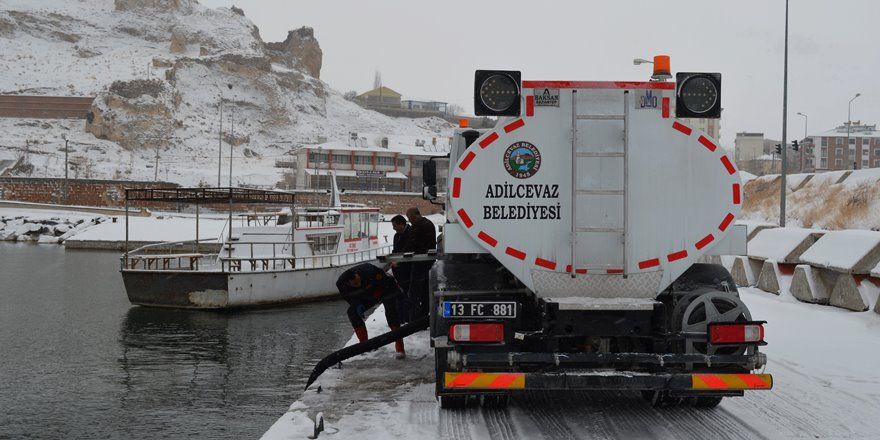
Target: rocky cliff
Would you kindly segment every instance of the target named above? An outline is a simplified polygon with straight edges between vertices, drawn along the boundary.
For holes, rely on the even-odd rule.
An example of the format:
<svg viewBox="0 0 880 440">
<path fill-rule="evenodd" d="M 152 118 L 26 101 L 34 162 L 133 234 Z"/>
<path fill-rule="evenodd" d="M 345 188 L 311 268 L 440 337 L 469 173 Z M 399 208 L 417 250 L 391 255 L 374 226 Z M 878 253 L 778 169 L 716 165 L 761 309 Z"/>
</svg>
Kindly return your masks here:
<svg viewBox="0 0 880 440">
<path fill-rule="evenodd" d="M 381 132 L 389 134 L 435 136 L 438 129 L 448 131 L 449 125 L 432 121 L 392 118 L 359 108 L 319 79 L 323 54 L 313 29 L 304 27 L 290 31 L 283 42 L 263 42 L 259 30 L 239 8 L 207 8 L 192 0 L 6 0 L 0 15 L 0 94 L 96 95 L 89 123 L 49 121 L 35 126 L 12 120 L 0 120 L 0 160 L 16 154 L 25 143 L 34 163 L 44 156 L 45 164 L 36 163 L 48 175 L 58 168 L 57 141 L 63 133 L 91 146 L 86 151 L 102 150 L 102 154 L 78 152 L 95 163 L 96 177 L 151 178 L 159 173 L 153 168 L 157 151 L 169 179 L 190 183 L 210 180 L 215 173 L 221 125 L 225 142 L 247 148 L 251 157 L 275 157 L 295 146 L 326 139 L 346 139 L 349 132 Z M 241 183 L 270 184 L 279 178 L 265 161 L 252 170 L 241 169 Z M 250 166 L 242 152 L 233 151 L 234 158 L 241 157 L 240 167 Z"/>
</svg>

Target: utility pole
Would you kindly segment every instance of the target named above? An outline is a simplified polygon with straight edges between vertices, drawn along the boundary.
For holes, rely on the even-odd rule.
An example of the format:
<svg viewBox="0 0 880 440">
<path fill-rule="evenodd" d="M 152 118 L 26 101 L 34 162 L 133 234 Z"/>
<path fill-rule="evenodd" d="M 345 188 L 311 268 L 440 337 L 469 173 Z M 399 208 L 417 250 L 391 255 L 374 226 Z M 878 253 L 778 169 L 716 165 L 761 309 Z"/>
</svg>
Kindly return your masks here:
<svg viewBox="0 0 880 440">
<path fill-rule="evenodd" d="M 229 165 L 229 187 L 232 188 L 232 173 L 233 149 L 235 140 L 234 133 L 234 114 L 235 106 L 233 101 L 231 116 L 231 137 L 230 142 Z"/>
<path fill-rule="evenodd" d="M 219 127 L 218 138 L 219 142 L 218 149 L 218 175 L 217 188 L 221 187 L 221 181 L 222 159 L 222 142 L 223 144 L 222 135 L 223 104 L 222 101 L 223 100 L 222 87 L 220 91 L 219 102 Z"/>
<path fill-rule="evenodd" d="M 160 148 L 158 142 L 156 145 L 155 157 L 154 174 L 154 181 L 158 181 L 158 175 L 159 155 L 159 150 Z"/>
<path fill-rule="evenodd" d="M 789 0 L 785 1 L 785 38 L 784 61 L 784 80 L 783 103 L 783 120 L 782 131 L 781 154 L 780 211 L 780 219 L 779 223 L 780 227 L 785 227 L 786 213 L 786 161 L 787 139 L 787 88 L 788 66 L 788 30 Z"/>
</svg>

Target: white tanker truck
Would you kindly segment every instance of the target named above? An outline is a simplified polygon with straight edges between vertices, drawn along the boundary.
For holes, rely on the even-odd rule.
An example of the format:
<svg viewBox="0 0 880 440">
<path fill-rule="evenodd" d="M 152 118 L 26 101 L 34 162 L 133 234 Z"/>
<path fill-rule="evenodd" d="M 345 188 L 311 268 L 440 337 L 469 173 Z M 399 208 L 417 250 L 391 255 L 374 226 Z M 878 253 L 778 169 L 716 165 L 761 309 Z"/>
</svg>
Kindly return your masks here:
<svg viewBox="0 0 880 440">
<path fill-rule="evenodd" d="M 678 73 L 671 83 L 668 57 L 656 57 L 653 81 L 521 81 L 520 72 L 477 70 L 475 77 L 475 114 L 499 117 L 494 129 L 456 129 L 450 154 L 449 190 L 445 198 L 446 221 L 436 255 L 388 255 L 387 261 L 438 260 L 432 269 L 429 317 L 332 354 L 316 365 L 308 385 L 332 364 L 429 327 L 436 365 L 436 394 L 443 408 L 463 407 L 477 402 L 485 406 L 506 406 L 511 394 L 523 390 L 637 390 L 656 407 L 689 402 L 699 407 L 715 407 L 726 396 L 742 396 L 745 390 L 771 390 L 772 376 L 755 373 L 765 366 L 763 321 L 754 321 L 726 268 L 699 262 L 703 256 L 746 254 L 746 229 L 734 224 L 743 200 L 739 172 L 716 141 L 678 118 L 719 118 L 721 110 L 721 75 L 716 73 Z M 424 198 L 437 201 L 436 163 L 429 161 L 424 164 Z"/>
<path fill-rule="evenodd" d="M 699 407 L 715 407 L 725 396 L 741 396 L 745 390 L 767 390 L 773 386 L 770 374 L 755 374 L 765 365 L 763 321 L 754 321 L 728 271 L 719 265 L 700 263 L 702 256 L 745 254 L 746 229 L 733 223 L 741 209 L 742 191 L 738 172 L 717 141 L 677 118 L 718 118 L 720 114 L 720 73 L 677 73 L 676 82 L 668 82 L 668 57 L 656 59 L 654 79 L 648 82 L 521 81 L 519 71 L 477 71 L 475 77 L 475 113 L 499 118 L 493 129 L 456 129 L 450 155 L 449 190 L 445 200 L 446 221 L 432 277 L 430 334 L 436 361 L 436 394 L 443 408 L 466 406 L 472 401 L 491 406 L 506 404 L 512 392 L 531 389 L 570 390 L 639 390 L 655 407 L 690 402 Z M 429 161 L 425 167 L 425 198 L 436 199 L 436 167 Z"/>
</svg>

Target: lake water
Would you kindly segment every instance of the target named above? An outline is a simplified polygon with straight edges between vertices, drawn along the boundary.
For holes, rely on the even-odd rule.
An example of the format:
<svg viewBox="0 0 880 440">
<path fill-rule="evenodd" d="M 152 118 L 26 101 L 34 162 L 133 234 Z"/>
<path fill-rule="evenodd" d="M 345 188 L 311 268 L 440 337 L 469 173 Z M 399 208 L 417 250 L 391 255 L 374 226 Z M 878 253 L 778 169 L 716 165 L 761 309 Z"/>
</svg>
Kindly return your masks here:
<svg viewBox="0 0 880 440">
<path fill-rule="evenodd" d="M 281 309 L 245 311 L 230 313 L 147 308 L 130 305 L 124 293 L 117 252 L 65 251 L 62 246 L 0 243 L 0 438 L 258 438 L 298 398 L 314 363 L 340 345 L 352 335 L 342 302 L 315 303 Z"/>
</svg>

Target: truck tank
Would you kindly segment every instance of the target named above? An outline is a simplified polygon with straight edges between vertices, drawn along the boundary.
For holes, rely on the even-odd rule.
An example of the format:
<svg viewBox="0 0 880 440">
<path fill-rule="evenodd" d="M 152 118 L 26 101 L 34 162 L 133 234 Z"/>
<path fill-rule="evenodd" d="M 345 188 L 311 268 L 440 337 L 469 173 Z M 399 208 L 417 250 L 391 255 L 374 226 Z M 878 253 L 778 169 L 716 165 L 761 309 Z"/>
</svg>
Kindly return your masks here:
<svg viewBox="0 0 880 440">
<path fill-rule="evenodd" d="M 673 116 L 675 82 L 616 82 L 522 81 L 524 108 L 520 117 L 501 118 L 495 128 L 484 132 L 466 148 L 460 141 L 452 151 L 446 235 L 465 234 L 494 257 L 536 295 L 543 298 L 653 299 L 704 255 L 745 251 L 745 234 L 732 226 L 741 209 L 742 191 L 738 170 L 718 142 Z"/>
</svg>

